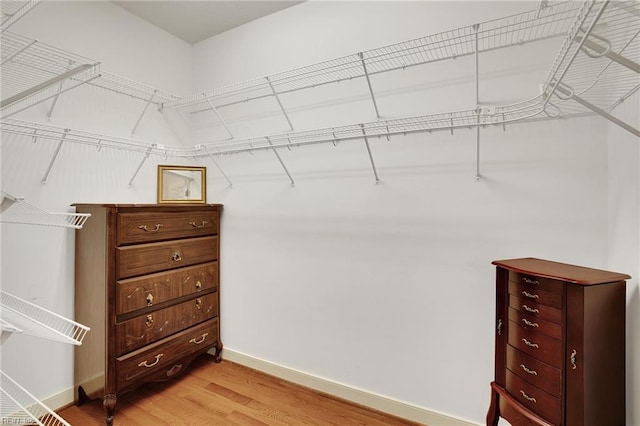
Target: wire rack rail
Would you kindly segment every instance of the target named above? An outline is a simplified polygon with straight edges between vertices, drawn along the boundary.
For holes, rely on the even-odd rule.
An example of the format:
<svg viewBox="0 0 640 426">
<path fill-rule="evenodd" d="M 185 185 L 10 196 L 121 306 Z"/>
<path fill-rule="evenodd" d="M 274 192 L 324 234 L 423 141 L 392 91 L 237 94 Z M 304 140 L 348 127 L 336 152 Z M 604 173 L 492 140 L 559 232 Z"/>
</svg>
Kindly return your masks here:
<svg viewBox="0 0 640 426">
<path fill-rule="evenodd" d="M 81 345 L 83 340 L 90 328 L 29 302 L 5 292 L 0 291 L 0 315 L 4 323 L 8 324 L 14 328 L 20 330 L 24 334 L 75 345 Z M 10 327 L 8 327 L 3 331 L 11 331 Z"/>
<path fill-rule="evenodd" d="M 565 35 L 574 19 L 578 6 L 573 2 L 565 2 L 538 10 L 531 11 L 452 30 L 357 53 L 280 73 L 223 87 L 192 95 L 179 100 L 165 104 L 164 108 L 182 108 L 189 107 L 191 112 L 199 112 L 213 109 L 208 102 L 216 102 L 216 107 L 220 107 L 318 86 L 387 72 L 459 57 L 475 53 L 475 40 L 477 35 L 479 53 Z"/>
<path fill-rule="evenodd" d="M 81 229 L 86 221 L 92 215 L 85 213 L 48 212 L 26 202 L 22 198 L 14 196 L 3 191 L 0 191 L 1 198 L 0 207 L 0 222 L 60 227 Z"/>
<path fill-rule="evenodd" d="M 0 424 L 7 424 L 33 425 L 48 426 L 71 426 L 67 422 L 50 409 L 43 404 L 15 381 L 0 369 Z"/>
<path fill-rule="evenodd" d="M 0 3 L 0 9 L 2 16 L 0 26 L 0 30 L 4 31 L 14 24 L 42 1 L 43 0 L 14 1 L 10 0 L 5 0 Z"/>
</svg>

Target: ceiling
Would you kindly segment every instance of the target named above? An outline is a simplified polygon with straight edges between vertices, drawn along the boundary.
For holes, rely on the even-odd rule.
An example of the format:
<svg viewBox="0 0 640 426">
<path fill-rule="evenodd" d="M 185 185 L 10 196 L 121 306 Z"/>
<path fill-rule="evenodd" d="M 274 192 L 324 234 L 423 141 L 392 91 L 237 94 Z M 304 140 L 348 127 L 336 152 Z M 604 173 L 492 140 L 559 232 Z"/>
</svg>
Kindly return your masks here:
<svg viewBox="0 0 640 426">
<path fill-rule="evenodd" d="M 142 0 L 111 1 L 113 3 L 156 26 L 189 43 L 194 44 L 211 37 L 236 27 L 300 3 L 303 1 L 287 0 L 283 1 L 261 0 L 214 0 L 202 1 L 194 0 L 182 1 L 178 0 L 170 1 Z"/>
</svg>

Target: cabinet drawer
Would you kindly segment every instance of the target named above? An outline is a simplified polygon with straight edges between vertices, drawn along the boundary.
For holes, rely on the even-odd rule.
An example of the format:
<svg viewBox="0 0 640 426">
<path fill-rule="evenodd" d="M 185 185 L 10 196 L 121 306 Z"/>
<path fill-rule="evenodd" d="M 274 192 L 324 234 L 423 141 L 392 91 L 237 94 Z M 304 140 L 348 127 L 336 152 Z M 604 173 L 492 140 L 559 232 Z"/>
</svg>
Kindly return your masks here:
<svg viewBox="0 0 640 426">
<path fill-rule="evenodd" d="M 195 212 L 158 212 L 128 213 L 119 213 L 117 217 L 117 245 L 123 245 L 137 243 L 159 241 L 171 239 L 212 235 L 217 233 L 218 225 L 218 212 L 197 211 Z"/>
<path fill-rule="evenodd" d="M 534 291 L 537 289 L 549 292 L 552 292 L 562 294 L 564 291 L 564 283 L 563 281 L 531 275 L 510 271 L 509 274 L 509 281 L 511 281 L 521 285 L 524 287 Z"/>
<path fill-rule="evenodd" d="M 531 357 L 507 344 L 506 360 L 507 368 L 526 381 L 532 384 L 554 396 L 560 397 L 562 388 L 561 385 L 562 381 L 561 370 L 550 366 Z"/>
<path fill-rule="evenodd" d="M 524 352 L 533 357 L 557 368 L 561 368 L 563 359 L 562 352 L 562 342 L 558 340 L 533 330 L 525 328 L 516 323 L 509 321 L 508 332 L 508 343 L 514 347 Z"/>
<path fill-rule="evenodd" d="M 149 346 L 116 359 L 116 374 L 117 388 L 120 389 L 168 367 L 172 367 L 174 361 L 191 354 L 211 347 L 218 342 L 218 319 L 215 318 L 153 344 Z M 171 371 L 167 371 L 168 376 Z"/>
<path fill-rule="evenodd" d="M 559 324 L 537 318 L 525 312 L 519 311 L 512 308 L 509 308 L 508 316 L 510 321 L 512 321 L 520 325 L 526 329 L 530 329 L 541 333 L 559 340 L 563 338 L 562 326 Z"/>
<path fill-rule="evenodd" d="M 181 297 L 217 288 L 218 282 L 218 261 L 205 264 L 183 268 L 173 271 L 159 273 L 117 281 L 116 290 L 116 314 L 118 315 L 149 307 Z"/>
<path fill-rule="evenodd" d="M 561 420 L 561 403 L 559 398 L 553 396 L 525 381 L 507 369 L 506 376 L 506 390 L 517 400 L 523 405 L 547 420 L 552 424 L 559 425 Z"/>
<path fill-rule="evenodd" d="M 528 299 L 524 299 L 510 294 L 509 299 L 509 306 L 519 311 L 525 312 L 532 316 L 559 324 L 562 324 L 563 320 L 563 311 L 546 305 L 539 304 Z"/>
<path fill-rule="evenodd" d="M 509 294 L 534 302 L 560 309 L 562 308 L 563 297 L 562 293 L 551 292 L 538 289 L 532 289 L 531 286 L 527 286 L 510 281 L 508 287 Z"/>
<path fill-rule="evenodd" d="M 162 242 L 120 247 L 116 248 L 116 266 L 118 279 L 142 275 L 216 260 L 218 256 L 218 241 L 217 236 L 211 236 Z"/>
<path fill-rule="evenodd" d="M 116 340 L 116 353 L 120 355 L 141 347 L 218 315 L 218 293 L 216 292 L 163 309 L 116 324 L 115 328 Z"/>
</svg>

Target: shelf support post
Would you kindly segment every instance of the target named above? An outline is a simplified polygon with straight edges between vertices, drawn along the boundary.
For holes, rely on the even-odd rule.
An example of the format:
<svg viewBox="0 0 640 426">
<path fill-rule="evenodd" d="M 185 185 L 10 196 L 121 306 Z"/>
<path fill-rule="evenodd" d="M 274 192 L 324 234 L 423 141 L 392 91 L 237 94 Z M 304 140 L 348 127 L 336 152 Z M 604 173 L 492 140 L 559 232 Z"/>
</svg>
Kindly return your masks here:
<svg viewBox="0 0 640 426">
<path fill-rule="evenodd" d="M 371 99 L 372 99 L 373 104 L 376 115 L 376 116 L 379 120 L 381 117 L 378 108 L 374 93 L 372 87 L 369 74 L 366 65 L 363 52 L 359 52 L 358 55 L 360 57 L 363 68 L 367 83 Z"/>
<path fill-rule="evenodd" d="M 291 186 L 295 186 L 295 183 L 292 177 L 284 163 L 275 147 L 274 148 L 273 145 L 269 137 L 266 138 L 269 144 L 273 148 L 271 148 L 288 177 L 291 183 Z"/>
<path fill-rule="evenodd" d="M 133 175 L 130 180 L 128 184 L 129 187 L 131 187 L 134 180 L 143 165 L 148 158 L 151 152 L 157 145 L 158 144 L 152 144 L 147 150 L 144 157 L 141 161 Z"/>
<path fill-rule="evenodd" d="M 481 181 L 480 166 L 480 111 L 481 113 L 479 94 L 479 42 L 478 40 L 479 24 L 473 24 L 474 36 L 474 45 L 475 67 L 475 88 L 476 110 L 476 178 L 475 176 L 476 181 Z"/>
<path fill-rule="evenodd" d="M 217 109 L 213 104 L 209 98 L 206 98 L 207 102 L 222 124 L 229 135 L 230 139 L 234 139 L 234 137 L 227 124 Z M 273 86 L 272 89 L 273 91 Z"/>
<path fill-rule="evenodd" d="M 213 163 L 227 181 L 229 184 L 230 189 L 232 187 L 232 183 L 228 177 L 221 168 L 213 155 L 214 154 L 209 153 L 209 157 L 210 157 Z"/>
<path fill-rule="evenodd" d="M 574 94 L 572 90 L 570 90 L 562 84 L 556 84 L 556 91 L 561 93 L 565 96 L 577 102 L 610 121 L 628 131 L 638 137 L 640 137 L 640 130 L 637 129 L 594 105 L 580 97 Z"/>
<path fill-rule="evenodd" d="M 42 184 L 46 184 L 46 182 L 51 171 L 54 163 L 57 158 L 58 155 L 67 135 L 69 131 L 69 129 L 64 129 L 64 133 L 59 141 L 55 151 L 52 158 L 51 159 L 48 167 L 41 181 Z"/>
<path fill-rule="evenodd" d="M 278 104 L 290 128 L 290 131 L 294 129 L 289 117 L 285 110 L 277 92 L 274 87 L 269 77 L 267 77 L 269 76 L 265 77 Z"/>
<path fill-rule="evenodd" d="M 363 124 L 361 123 L 360 125 L 363 136 L 363 137 L 368 154 L 369 158 L 373 171 L 375 179 L 375 183 L 378 184 L 380 181 L 375 164 L 370 147 L 367 135 Z"/>
<path fill-rule="evenodd" d="M 149 99 L 146 104 L 140 116 L 136 122 L 131 132 L 132 135 L 134 135 L 137 128 L 151 103 L 152 103 L 153 99 L 156 95 L 158 89 L 154 89 L 154 92 Z"/>
</svg>

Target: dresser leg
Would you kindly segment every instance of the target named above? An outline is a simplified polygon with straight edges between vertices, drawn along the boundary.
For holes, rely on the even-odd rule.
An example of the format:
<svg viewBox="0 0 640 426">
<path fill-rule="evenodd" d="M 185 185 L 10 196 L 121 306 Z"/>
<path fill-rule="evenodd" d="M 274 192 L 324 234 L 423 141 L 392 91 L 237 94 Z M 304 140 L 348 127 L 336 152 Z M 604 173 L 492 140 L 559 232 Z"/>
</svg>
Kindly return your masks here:
<svg viewBox="0 0 640 426">
<path fill-rule="evenodd" d="M 115 410 L 117 399 L 115 394 L 105 394 L 103 401 L 103 406 L 106 412 L 106 420 L 105 422 L 107 426 L 112 426 L 114 418 Z"/>
<path fill-rule="evenodd" d="M 498 411 L 499 403 L 498 399 L 499 397 L 498 393 L 492 388 L 491 393 L 491 400 L 489 409 L 486 418 L 486 426 L 498 426 L 499 415 Z"/>
<path fill-rule="evenodd" d="M 222 360 L 221 351 L 222 353 L 223 345 L 221 341 L 218 341 L 215 348 L 216 348 L 216 351 L 214 356 L 214 360 L 216 363 L 220 363 Z"/>
</svg>

